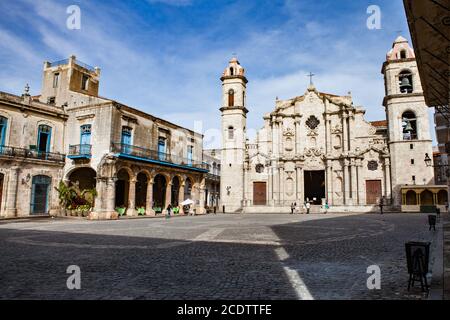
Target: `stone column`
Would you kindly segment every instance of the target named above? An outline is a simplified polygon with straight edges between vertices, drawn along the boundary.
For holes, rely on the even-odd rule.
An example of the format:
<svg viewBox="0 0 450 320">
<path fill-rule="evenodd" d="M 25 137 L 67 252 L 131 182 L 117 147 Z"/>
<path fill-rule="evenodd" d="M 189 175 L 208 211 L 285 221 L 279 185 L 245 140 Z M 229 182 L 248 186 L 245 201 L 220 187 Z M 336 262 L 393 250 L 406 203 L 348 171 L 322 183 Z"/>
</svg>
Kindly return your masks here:
<svg viewBox="0 0 450 320">
<path fill-rule="evenodd" d="M 162 212 L 164 212 L 169 204 L 171 204 L 172 201 L 171 196 L 172 183 L 171 182 L 167 184 L 166 189 L 165 203 L 165 207 L 161 209 L 164 211 Z"/>
<path fill-rule="evenodd" d="M 116 178 L 108 178 L 106 182 L 106 213 L 105 218 L 109 219 L 116 215 L 115 208 L 115 186 Z"/>
<path fill-rule="evenodd" d="M 107 192 L 106 185 L 104 178 L 100 178 L 100 177 L 96 179 L 96 184 L 97 196 L 95 199 L 94 213 L 95 212 L 99 212 L 103 211 L 103 209 L 102 205 L 105 197 L 104 196 L 106 193 Z"/>
<path fill-rule="evenodd" d="M 278 147 L 279 145 L 279 154 L 282 155 L 283 153 L 283 133 L 282 118 L 279 118 L 278 120 L 278 124 L 279 142 Z"/>
<path fill-rule="evenodd" d="M 268 169 L 268 205 L 274 204 L 273 203 L 273 169 L 271 164 L 270 167 Z"/>
<path fill-rule="evenodd" d="M 352 184 L 351 182 L 352 192 L 352 198 L 353 204 L 357 204 L 358 202 L 358 193 L 357 178 L 356 163 L 354 159 L 352 159 L 351 168 L 351 178 Z"/>
<path fill-rule="evenodd" d="M 357 181 L 357 202 L 359 205 L 363 205 L 365 204 L 363 201 L 363 192 L 364 194 L 362 179 L 362 172 L 361 167 L 362 169 L 362 163 L 360 159 L 356 159 L 356 163 Z"/>
<path fill-rule="evenodd" d="M 354 128 L 354 116 L 353 112 L 351 112 L 348 119 L 349 123 L 349 125 L 348 123 L 349 128 L 348 132 L 349 136 L 348 138 L 349 142 L 348 150 L 351 151 L 353 150 L 352 141 L 354 134 L 354 130 L 356 130 L 356 128 Z"/>
<path fill-rule="evenodd" d="M 128 206 L 126 214 L 128 216 L 135 216 L 137 215 L 136 208 L 135 200 L 136 196 L 136 185 L 137 179 L 131 179 L 129 182 Z"/>
<path fill-rule="evenodd" d="M 297 203 L 301 204 L 303 201 L 303 196 L 302 198 L 303 190 L 303 168 L 301 163 L 296 163 L 296 182 L 297 190 L 296 197 Z"/>
<path fill-rule="evenodd" d="M 346 153 L 348 150 L 348 135 L 347 120 L 348 116 L 347 114 L 343 114 L 342 117 L 342 125 L 343 137 L 342 141 L 343 153 Z"/>
<path fill-rule="evenodd" d="M 5 210 L 6 217 L 13 217 L 17 216 L 17 209 L 16 205 L 17 201 L 18 185 L 18 181 L 19 167 L 11 167 L 10 170 L 7 189 L 7 196 Z"/>
<path fill-rule="evenodd" d="M 200 195 L 199 196 L 200 202 L 199 209 L 197 213 L 201 214 L 205 214 L 206 213 L 205 204 L 205 186 L 204 181 L 203 179 L 202 183 L 199 188 Z"/>
<path fill-rule="evenodd" d="M 301 126 L 300 125 L 301 123 L 300 116 L 296 116 L 294 122 L 295 120 L 295 154 L 297 154 L 301 153 L 301 147 L 302 149 L 301 141 L 302 143 L 300 131 Z"/>
<path fill-rule="evenodd" d="M 180 209 L 180 214 L 184 214 L 183 207 L 181 204 L 185 200 L 184 198 L 184 194 L 185 182 L 184 182 L 180 183 L 180 184 L 178 201 Z"/>
<path fill-rule="evenodd" d="M 147 184 L 146 203 L 146 215 L 151 216 L 155 216 L 156 214 L 154 210 L 153 209 L 153 190 L 154 182 L 152 178 L 151 180 L 149 180 Z"/>
<path fill-rule="evenodd" d="M 332 160 L 327 160 L 327 169 L 326 173 L 327 189 L 326 191 L 327 199 L 329 205 L 333 205 L 333 190 L 332 183 L 333 185 L 332 168 Z"/>
<path fill-rule="evenodd" d="M 392 195 L 391 181 L 390 166 L 390 159 L 387 157 L 386 157 L 384 162 L 385 170 L 385 187 L 385 195 L 387 199 L 390 199 Z"/>
<path fill-rule="evenodd" d="M 344 175 L 343 173 L 344 181 L 344 192 L 343 199 L 344 205 L 348 205 L 349 203 L 349 191 L 350 193 L 349 186 L 349 169 L 348 171 L 349 166 L 348 159 L 344 159 Z"/>
<path fill-rule="evenodd" d="M 331 154 L 332 152 L 331 132 L 331 122 L 330 117 L 327 113 L 325 117 L 326 129 L 326 147 L 325 154 Z"/>
<path fill-rule="evenodd" d="M 283 205 L 284 197 L 284 183 L 285 179 L 284 168 L 284 164 L 283 162 L 280 166 L 279 184 L 280 205 Z"/>
<path fill-rule="evenodd" d="M 272 144 L 271 146 L 272 154 L 277 154 L 275 147 L 276 145 L 276 124 L 274 120 L 272 119 L 271 123 L 272 135 Z"/>
</svg>

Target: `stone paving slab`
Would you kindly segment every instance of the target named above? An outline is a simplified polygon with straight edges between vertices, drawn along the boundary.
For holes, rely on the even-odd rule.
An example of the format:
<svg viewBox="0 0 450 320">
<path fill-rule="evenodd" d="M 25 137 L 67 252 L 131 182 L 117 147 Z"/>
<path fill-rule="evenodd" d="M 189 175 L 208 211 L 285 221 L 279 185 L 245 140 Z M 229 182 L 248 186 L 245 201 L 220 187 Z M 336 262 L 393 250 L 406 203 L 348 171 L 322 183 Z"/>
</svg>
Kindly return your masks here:
<svg viewBox="0 0 450 320">
<path fill-rule="evenodd" d="M 226 299 L 421 299 L 426 298 L 417 287 L 407 293 L 406 259 L 404 253 L 404 243 L 408 241 L 437 241 L 437 233 L 428 231 L 427 216 L 418 214 L 353 215 L 223 215 L 219 214 L 171 219 L 133 219 L 113 221 L 91 221 L 55 219 L 44 222 L 38 221 L 0 223 L 0 299 Z M 69 265 L 78 265 L 81 269 L 81 290 L 68 290 L 66 286 L 67 277 L 66 270 Z M 367 290 L 367 268 L 370 264 L 381 267 L 381 290 Z"/>
</svg>

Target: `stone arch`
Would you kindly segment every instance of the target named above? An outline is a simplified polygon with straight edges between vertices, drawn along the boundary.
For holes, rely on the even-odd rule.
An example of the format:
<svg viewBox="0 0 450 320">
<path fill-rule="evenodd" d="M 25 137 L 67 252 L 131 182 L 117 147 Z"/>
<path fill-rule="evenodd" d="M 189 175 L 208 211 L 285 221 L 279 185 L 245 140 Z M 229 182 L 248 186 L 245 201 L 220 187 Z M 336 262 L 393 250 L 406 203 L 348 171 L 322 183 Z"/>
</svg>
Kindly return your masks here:
<svg viewBox="0 0 450 320">
<path fill-rule="evenodd" d="M 417 195 L 415 191 L 411 190 L 407 191 L 405 198 L 406 205 L 417 205 Z"/>
<path fill-rule="evenodd" d="M 420 201 L 421 205 L 425 205 L 425 206 L 429 205 L 433 205 L 434 204 L 433 197 L 433 193 L 429 190 L 424 190 L 420 195 Z"/>
<path fill-rule="evenodd" d="M 170 181 L 171 180 L 168 180 L 166 175 L 159 173 L 153 177 L 153 203 L 154 201 L 153 208 L 156 213 L 162 213 L 166 206 L 166 190 L 167 186 Z"/>
<path fill-rule="evenodd" d="M 132 177 L 129 173 L 133 174 L 129 168 L 123 167 L 117 171 L 117 179 L 115 183 L 115 203 L 116 207 L 128 207 L 129 199 L 129 188 Z"/>
<path fill-rule="evenodd" d="M 84 166 L 80 167 L 76 167 L 71 169 L 66 175 L 66 179 L 72 186 L 77 184 L 80 190 L 84 190 L 93 189 L 96 187 L 96 180 L 97 174 L 95 170 L 89 166 Z"/>
<path fill-rule="evenodd" d="M 171 182 L 171 204 L 173 207 L 177 207 L 179 204 L 179 198 L 180 188 L 182 181 L 179 175 L 174 175 Z"/>
<path fill-rule="evenodd" d="M 136 174 L 136 183 L 135 188 L 136 191 L 135 204 L 137 208 L 146 207 L 146 203 L 148 186 L 149 180 L 150 182 L 149 175 L 144 171 L 142 170 Z"/>
</svg>

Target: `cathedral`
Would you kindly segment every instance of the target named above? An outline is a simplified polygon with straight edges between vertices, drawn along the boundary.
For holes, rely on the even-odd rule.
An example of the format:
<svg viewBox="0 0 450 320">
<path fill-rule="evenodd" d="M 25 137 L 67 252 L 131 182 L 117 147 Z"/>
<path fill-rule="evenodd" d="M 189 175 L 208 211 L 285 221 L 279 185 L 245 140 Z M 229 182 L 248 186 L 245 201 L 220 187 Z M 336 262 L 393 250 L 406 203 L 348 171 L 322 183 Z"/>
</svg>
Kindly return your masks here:
<svg viewBox="0 0 450 320">
<path fill-rule="evenodd" d="M 386 120 L 370 122 L 364 119 L 365 108 L 354 105 L 351 95 L 343 96 L 322 92 L 311 83 L 302 95 L 286 100 L 277 100 L 273 111 L 264 115 L 264 126 L 258 131 L 255 141 L 248 141 L 246 131 L 246 118 L 251 109 L 246 103 L 247 77 L 244 69 L 236 58 L 232 59 L 222 75 L 222 103 L 221 112 L 222 138 L 221 203 L 225 212 L 286 212 L 293 202 L 301 206 L 308 201 L 317 212 L 327 209 L 336 212 L 365 212 L 378 210 L 381 203 L 390 210 L 406 210 L 413 211 L 424 204 L 443 204 L 448 200 L 442 195 L 438 200 L 438 189 L 434 188 L 433 168 L 426 165 L 424 158 L 432 153 L 432 142 L 429 125 L 428 107 L 425 103 L 414 53 L 405 38 L 397 37 L 382 67 L 385 83 L 385 95 L 383 103 L 386 114 Z"/>
</svg>

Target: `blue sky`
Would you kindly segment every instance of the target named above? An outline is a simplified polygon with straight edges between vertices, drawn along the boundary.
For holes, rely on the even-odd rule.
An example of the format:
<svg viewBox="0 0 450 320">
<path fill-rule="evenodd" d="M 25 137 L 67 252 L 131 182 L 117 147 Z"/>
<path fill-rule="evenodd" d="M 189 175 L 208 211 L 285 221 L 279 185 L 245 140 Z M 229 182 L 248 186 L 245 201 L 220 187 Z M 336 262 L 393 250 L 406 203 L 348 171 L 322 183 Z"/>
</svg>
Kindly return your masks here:
<svg viewBox="0 0 450 320">
<path fill-rule="evenodd" d="M 40 94 L 43 60 L 56 61 L 75 54 L 79 60 L 102 69 L 100 94 L 189 128 L 205 133 L 205 147 L 219 147 L 218 135 L 220 126 L 220 76 L 234 52 L 246 69 L 248 80 L 248 127 L 251 133 L 263 125 L 262 115 L 273 110 L 275 98 L 286 99 L 303 94 L 309 81 L 306 75 L 311 71 L 316 74 L 314 81 L 320 91 L 343 95 L 351 91 L 356 105 L 362 105 L 367 111 L 367 120 L 385 119 L 382 103 L 384 91 L 381 67 L 386 55 L 399 31 L 410 40 L 402 0 L 199 0 L 131 0 L 127 1 L 75 0 L 0 0 L 0 91 L 22 94 L 25 83 L 30 83 L 32 94 Z M 368 5 L 379 5 L 382 13 L 382 29 L 370 31 L 366 26 Z M 66 29 L 67 7 L 74 4 L 81 8 L 81 30 Z"/>
</svg>

